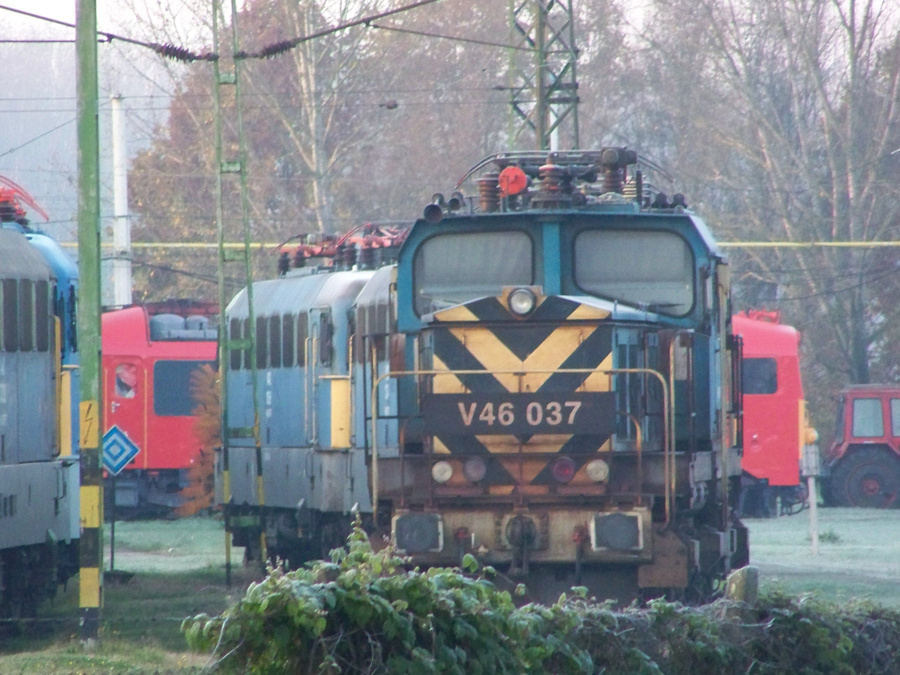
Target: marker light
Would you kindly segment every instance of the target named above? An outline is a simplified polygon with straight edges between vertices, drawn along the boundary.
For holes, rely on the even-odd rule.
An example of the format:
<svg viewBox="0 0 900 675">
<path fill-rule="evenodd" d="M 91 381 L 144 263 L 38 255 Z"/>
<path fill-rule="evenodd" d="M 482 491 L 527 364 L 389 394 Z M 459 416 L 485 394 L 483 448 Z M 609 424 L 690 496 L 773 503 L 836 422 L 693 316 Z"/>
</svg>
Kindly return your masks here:
<svg viewBox="0 0 900 675">
<path fill-rule="evenodd" d="M 484 479 L 486 474 L 486 463 L 481 457 L 474 457 L 469 459 L 464 463 L 463 470 L 464 475 L 467 480 L 472 483 L 477 483 Z"/>
<path fill-rule="evenodd" d="M 553 462 L 551 470 L 553 476 L 559 483 L 569 483 L 573 478 L 576 472 L 574 460 L 568 457 L 560 457 Z"/>
<path fill-rule="evenodd" d="M 590 480 L 598 483 L 607 480 L 609 476 L 609 466 L 603 459 L 595 459 L 588 463 L 586 467 L 586 472 Z"/>
<path fill-rule="evenodd" d="M 508 304 L 510 311 L 519 316 L 524 316 L 532 312 L 536 305 L 536 298 L 534 294 L 530 289 L 524 288 L 519 288 L 512 291 L 508 297 Z"/>
<path fill-rule="evenodd" d="M 433 465 L 431 470 L 433 478 L 437 483 L 445 484 L 449 481 L 453 474 L 453 468 L 449 462 L 442 460 L 437 462 Z"/>
</svg>

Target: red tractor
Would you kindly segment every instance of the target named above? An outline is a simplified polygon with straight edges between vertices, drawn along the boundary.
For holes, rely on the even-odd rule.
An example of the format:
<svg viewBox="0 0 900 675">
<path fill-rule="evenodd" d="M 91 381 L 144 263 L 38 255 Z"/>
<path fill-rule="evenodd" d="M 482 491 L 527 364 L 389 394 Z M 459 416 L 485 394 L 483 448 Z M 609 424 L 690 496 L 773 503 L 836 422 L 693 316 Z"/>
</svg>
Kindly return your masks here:
<svg viewBox="0 0 900 675">
<path fill-rule="evenodd" d="M 899 506 L 898 497 L 900 490 L 900 385 L 873 384 L 850 386 L 841 391 L 834 440 L 827 453 L 826 466 L 830 473 L 825 492 L 826 502 L 833 505 L 881 508 Z"/>
</svg>

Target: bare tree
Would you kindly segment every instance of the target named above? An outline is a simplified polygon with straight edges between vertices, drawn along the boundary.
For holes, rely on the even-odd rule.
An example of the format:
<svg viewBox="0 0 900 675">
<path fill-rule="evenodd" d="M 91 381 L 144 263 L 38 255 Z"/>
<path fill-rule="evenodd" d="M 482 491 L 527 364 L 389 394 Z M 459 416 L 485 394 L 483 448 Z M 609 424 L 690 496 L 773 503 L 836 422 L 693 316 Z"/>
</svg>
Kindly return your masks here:
<svg viewBox="0 0 900 675">
<path fill-rule="evenodd" d="M 745 294 L 749 302 L 775 302 L 805 333 L 809 382 L 829 390 L 841 383 L 871 381 L 874 365 L 879 378 L 886 337 L 897 319 L 897 303 L 875 300 L 900 291 L 894 267 L 872 248 L 827 246 L 835 243 L 895 240 L 900 204 L 896 182 L 888 179 L 900 166 L 900 159 L 891 153 L 900 145 L 900 44 L 894 5 L 878 0 L 658 0 L 644 37 L 653 48 L 647 59 L 652 88 L 671 106 L 667 117 L 679 134 L 666 150 L 670 157 L 680 157 L 679 167 L 690 166 L 700 204 L 723 239 L 826 243 L 814 248 L 749 249 L 735 257 L 743 289 L 778 289 L 776 295 Z"/>
</svg>

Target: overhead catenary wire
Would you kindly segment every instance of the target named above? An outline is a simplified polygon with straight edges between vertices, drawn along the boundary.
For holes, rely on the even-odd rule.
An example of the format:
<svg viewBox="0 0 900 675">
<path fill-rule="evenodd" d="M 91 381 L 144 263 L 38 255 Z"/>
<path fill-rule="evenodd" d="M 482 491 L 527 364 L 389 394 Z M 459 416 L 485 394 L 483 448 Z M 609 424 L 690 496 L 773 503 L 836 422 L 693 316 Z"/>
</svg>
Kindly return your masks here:
<svg viewBox="0 0 900 675">
<path fill-rule="evenodd" d="M 419 0 L 401 7 L 370 15 L 309 34 L 270 44 L 255 52 L 240 50 L 232 56 L 236 59 L 269 59 L 287 52 L 305 42 L 355 27 L 368 25 L 372 22 L 434 3 L 440 0 Z M 97 30 L 97 34 L 109 42 L 116 40 L 147 48 L 167 58 L 186 63 L 197 61 L 215 61 L 220 58 L 218 54 L 209 51 L 198 53 L 181 46 L 138 40 L 109 32 Z M 0 4 L 0 9 L 69 28 L 76 29 L 75 24 Z"/>
<path fill-rule="evenodd" d="M 97 35 L 103 38 L 107 42 L 117 40 L 131 44 L 148 48 L 164 56 L 186 62 L 199 61 L 210 61 L 219 57 L 209 52 L 197 54 L 185 48 L 172 45 L 149 42 L 134 39 L 113 33 L 98 30 Z M 64 27 L 75 29 L 75 24 L 0 4 L 0 9 Z"/>
<path fill-rule="evenodd" d="M 374 23 L 376 21 L 434 3 L 439 0 L 418 0 L 407 5 L 346 22 L 310 34 L 271 44 L 255 52 L 240 51 L 233 56 L 244 59 L 257 58 L 267 59 L 281 54 L 307 41 L 359 26 L 495 47 L 534 51 L 530 48 L 475 39 L 416 30 Z M 892 248 L 900 246 L 900 241 L 861 241 L 855 242 L 839 241 L 785 242 L 748 241 L 718 241 L 718 247 L 751 249 L 768 248 L 788 249 L 839 248 Z M 138 40 L 98 29 L 97 34 L 109 43 L 115 40 L 149 48 L 164 56 L 187 62 L 198 60 L 218 60 L 219 55 L 209 52 L 196 54 L 183 47 Z M 73 29 L 75 24 L 0 4 L 0 9 L 57 25 Z M 73 118 L 7 151 L 0 153 L 0 157 L 10 154 L 74 122 Z M 198 245 L 190 242 L 146 243 L 134 242 L 134 247 L 164 247 L 169 248 L 190 247 Z M 872 160 L 863 166 L 877 162 L 900 151 L 898 149 Z M 8 42 L 64 42 L 64 40 L 11 40 Z M 786 191 L 800 193 L 811 188 L 800 188 Z"/>
<path fill-rule="evenodd" d="M 438 39 L 441 39 L 506 49 L 536 53 L 537 49 L 519 45 L 515 45 L 457 36 L 451 36 L 432 32 L 422 31 L 394 26 L 373 23 L 369 21 L 368 26 L 371 28 Z"/>
</svg>

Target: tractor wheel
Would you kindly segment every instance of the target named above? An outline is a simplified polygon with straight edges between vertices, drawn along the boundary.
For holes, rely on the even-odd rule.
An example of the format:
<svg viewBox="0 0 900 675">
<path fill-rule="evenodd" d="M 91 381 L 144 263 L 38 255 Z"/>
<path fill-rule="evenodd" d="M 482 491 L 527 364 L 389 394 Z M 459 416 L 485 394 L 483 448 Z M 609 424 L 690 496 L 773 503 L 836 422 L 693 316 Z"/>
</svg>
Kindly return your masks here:
<svg viewBox="0 0 900 675">
<path fill-rule="evenodd" d="M 833 470 L 831 478 L 831 491 L 836 503 L 841 506 L 851 506 L 869 508 L 888 508 L 900 505 L 900 459 L 886 450 L 874 447 L 851 450 Z"/>
</svg>

